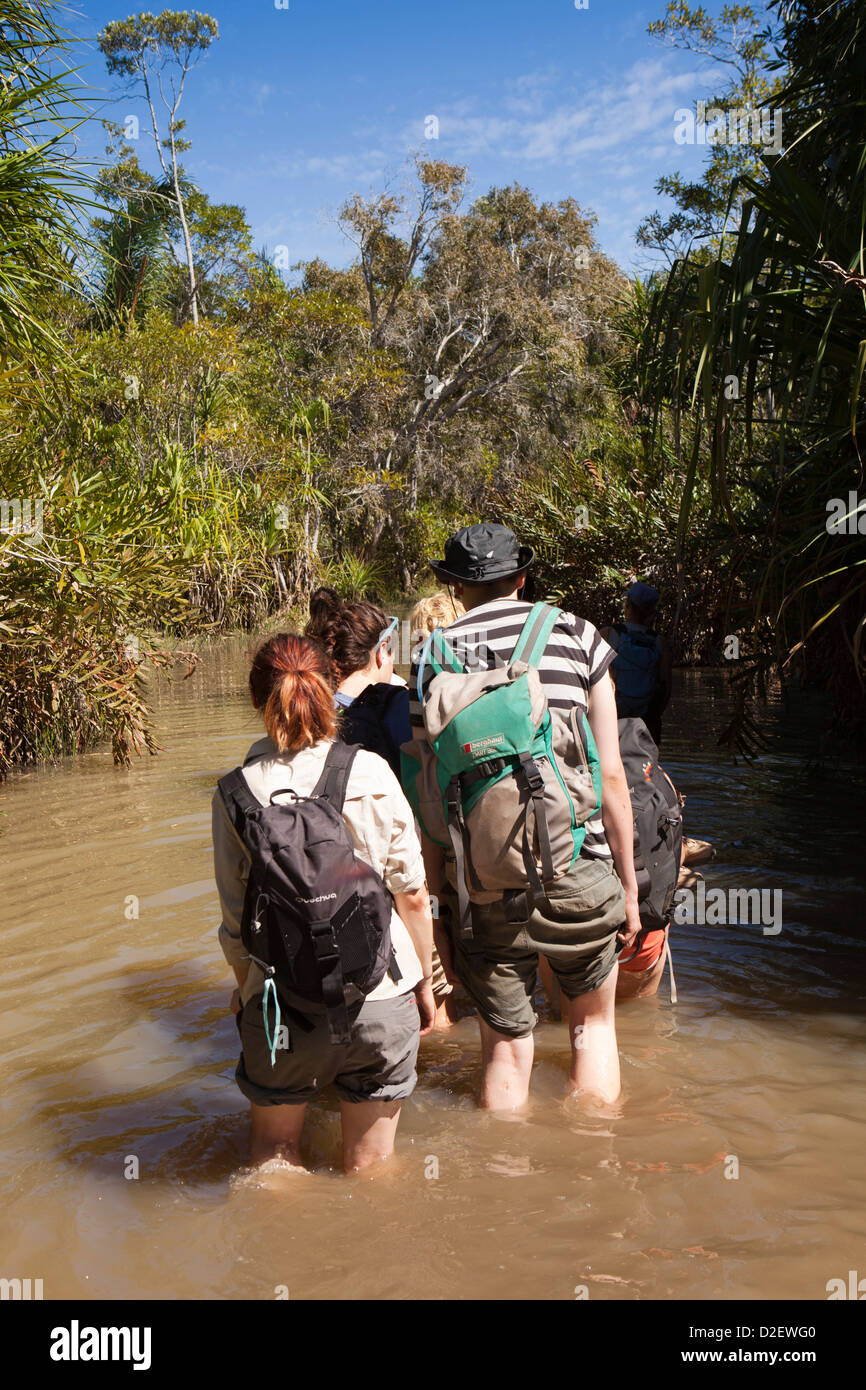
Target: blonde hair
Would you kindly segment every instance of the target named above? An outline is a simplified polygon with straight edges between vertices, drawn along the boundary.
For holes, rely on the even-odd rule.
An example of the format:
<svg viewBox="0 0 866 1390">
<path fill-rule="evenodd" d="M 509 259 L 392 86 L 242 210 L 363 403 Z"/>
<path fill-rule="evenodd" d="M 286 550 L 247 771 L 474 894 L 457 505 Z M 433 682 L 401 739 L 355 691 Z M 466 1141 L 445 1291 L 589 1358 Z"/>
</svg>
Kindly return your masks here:
<svg viewBox="0 0 866 1390">
<path fill-rule="evenodd" d="M 424 637 L 438 627 L 446 627 L 458 616 L 464 614 L 466 610 L 461 602 L 443 589 L 434 594 L 420 600 L 415 606 L 409 616 L 410 631 L 413 642 L 419 637 Z"/>
</svg>

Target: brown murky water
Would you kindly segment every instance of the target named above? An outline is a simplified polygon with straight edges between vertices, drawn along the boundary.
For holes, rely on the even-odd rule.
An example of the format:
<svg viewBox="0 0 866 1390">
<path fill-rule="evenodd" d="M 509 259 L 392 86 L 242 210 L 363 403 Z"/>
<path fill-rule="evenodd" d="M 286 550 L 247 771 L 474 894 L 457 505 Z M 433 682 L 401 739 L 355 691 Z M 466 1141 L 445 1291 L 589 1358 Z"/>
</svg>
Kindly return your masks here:
<svg viewBox="0 0 866 1390">
<path fill-rule="evenodd" d="M 564 1024 L 540 1024 L 531 1108 L 521 1116 L 491 1116 L 474 1108 L 479 1043 L 472 1018 L 422 1044 L 419 1088 L 404 1110 L 395 1160 L 374 1176 L 344 1178 L 336 1172 L 337 1102 L 328 1098 L 310 1111 L 311 1175 L 255 1184 L 244 1179 L 246 1106 L 233 1084 L 237 1034 L 227 1008 L 231 982 L 216 941 L 217 903 L 211 876 L 208 806 L 216 778 L 239 759 L 258 730 L 244 694 L 244 644 L 232 642 L 206 653 L 197 675 L 157 694 L 157 720 L 166 752 L 123 772 L 102 752 L 13 778 L 1 789 L 0 1024 L 4 1073 L 0 1138 L 0 1276 L 43 1279 L 45 1298 L 272 1298 L 282 1285 L 292 1298 L 572 1298 L 584 1286 L 591 1298 L 826 1298 L 826 1281 L 866 1267 L 864 1202 L 863 774 L 842 766 L 809 775 L 797 751 L 814 748 L 814 712 L 788 724 L 784 749 L 753 769 L 732 768 L 717 755 L 708 733 L 722 685 L 716 674 L 680 674 L 664 761 L 688 797 L 688 828 L 720 846 L 708 885 L 784 889 L 783 931 L 766 937 L 759 926 L 681 926 L 673 939 L 680 1003 L 639 1001 L 621 1010 L 618 1023 L 625 1092 L 614 1115 L 590 1115 L 562 1099 L 568 1059 Z"/>
</svg>

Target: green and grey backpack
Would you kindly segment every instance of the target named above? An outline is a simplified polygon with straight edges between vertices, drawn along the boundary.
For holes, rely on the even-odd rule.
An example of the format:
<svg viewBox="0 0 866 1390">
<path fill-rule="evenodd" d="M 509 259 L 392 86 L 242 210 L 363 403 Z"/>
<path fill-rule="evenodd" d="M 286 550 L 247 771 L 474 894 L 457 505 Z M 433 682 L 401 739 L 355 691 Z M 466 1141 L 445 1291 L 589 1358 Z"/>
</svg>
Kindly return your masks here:
<svg viewBox="0 0 866 1390">
<path fill-rule="evenodd" d="M 459 661 L 442 628 L 434 630 L 422 656 L 434 670 L 423 704 L 425 735 L 401 746 L 401 765 L 404 790 L 428 839 L 453 851 L 462 936 L 472 936 L 471 902 L 491 902 L 511 890 L 525 889 L 534 904 L 545 901 L 545 886 L 566 873 L 580 854 L 588 822 L 601 804 L 601 772 L 595 742 L 582 711 L 575 706 L 567 711 L 550 711 L 537 668 L 561 610 L 539 602 L 530 609 L 507 667 L 472 673 Z"/>
</svg>

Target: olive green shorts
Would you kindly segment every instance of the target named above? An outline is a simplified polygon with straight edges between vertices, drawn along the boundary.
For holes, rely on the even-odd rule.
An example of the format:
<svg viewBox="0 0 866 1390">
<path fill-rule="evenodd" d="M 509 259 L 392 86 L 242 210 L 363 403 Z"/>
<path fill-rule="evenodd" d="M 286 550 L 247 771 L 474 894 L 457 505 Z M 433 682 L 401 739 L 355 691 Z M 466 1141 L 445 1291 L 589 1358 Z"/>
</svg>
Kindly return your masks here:
<svg viewBox="0 0 866 1390">
<path fill-rule="evenodd" d="M 616 963 L 616 934 L 625 920 L 625 896 L 611 859 L 580 855 L 572 869 L 547 887 L 547 901 L 527 915 L 528 901 L 524 893 L 486 905 L 472 904 L 473 937 L 462 939 L 455 930 L 458 919 L 456 894 L 446 886 L 441 901 L 450 909 L 449 934 L 451 938 L 455 972 L 484 1021 L 499 1033 L 516 1038 L 530 1035 L 538 1019 L 532 1004 L 539 952 L 546 956 L 565 996 L 572 999 L 600 987 Z"/>
</svg>

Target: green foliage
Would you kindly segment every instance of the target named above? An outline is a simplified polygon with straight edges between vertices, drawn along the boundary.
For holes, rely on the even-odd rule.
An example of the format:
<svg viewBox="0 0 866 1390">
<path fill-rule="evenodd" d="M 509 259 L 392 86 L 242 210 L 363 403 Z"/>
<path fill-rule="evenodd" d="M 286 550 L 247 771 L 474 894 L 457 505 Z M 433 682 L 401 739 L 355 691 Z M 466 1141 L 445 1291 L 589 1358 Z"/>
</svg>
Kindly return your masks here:
<svg viewBox="0 0 866 1390">
<path fill-rule="evenodd" d="M 78 285 L 73 256 L 82 243 L 77 219 L 92 204 L 90 181 L 84 169 L 71 158 L 63 142 L 84 115 L 80 89 L 76 92 L 67 60 L 67 38 L 54 20 L 53 5 L 11 0 L 3 8 L 0 30 L 0 301 L 0 366 L 29 354 L 43 361 L 61 356 L 64 349 L 45 310 L 45 298 L 59 285 L 72 289 Z"/>
<path fill-rule="evenodd" d="M 210 201 L 179 164 L 186 144 L 178 111 L 187 75 L 218 34 L 215 21 L 196 13 L 144 14 L 108 25 L 99 39 L 111 74 L 136 83 L 150 105 L 157 172 L 149 173 L 118 135 L 97 187 L 104 206 L 89 268 L 97 309 L 75 294 L 72 272 L 58 250 L 77 205 L 58 146 L 26 136 L 61 116 L 66 98 L 39 67 L 48 6 L 18 6 L 18 26 L 0 29 L 0 62 L 19 65 L 0 93 L 0 198 L 9 189 L 10 219 L 0 229 L 0 328 L 8 353 L 0 405 L 0 466 L 5 496 L 42 504 L 42 533 L 0 533 L 0 696 L 8 713 L 0 740 L 0 774 L 15 762 L 74 750 L 109 736 L 119 761 L 154 745 L 140 678 L 141 662 L 167 663 L 164 646 L 302 609 L 311 586 L 325 581 L 348 597 L 413 590 L 453 529 L 484 516 L 505 520 L 539 552 L 538 589 L 601 624 L 618 617 L 625 583 L 638 576 L 661 587 L 663 618 L 682 661 L 717 661 L 727 632 L 742 636 L 744 677 L 732 738 L 753 738 L 748 693 L 776 661 L 797 661 L 852 711 L 863 682 L 862 561 L 857 537 L 827 534 L 825 499 L 858 486 L 864 364 L 863 20 L 840 2 L 815 17 L 792 3 L 780 28 L 791 73 L 785 89 L 788 153 L 728 167 L 717 152 L 698 191 L 670 187 L 703 250 L 648 283 L 628 283 L 594 243 L 594 216 L 571 199 L 545 204 L 517 184 L 490 189 L 464 209 L 465 169 L 416 156 L 410 192 L 349 199 L 341 222 L 359 254 L 344 271 L 312 261 L 290 289 L 264 253 L 253 254 L 242 208 Z M 670 8 L 664 34 L 722 57 L 736 28 L 738 80 L 755 93 L 775 91 L 767 44 L 749 7 L 727 7 L 719 22 L 681 3 Z M 736 243 L 715 239 L 721 196 L 741 217 Z M 160 127 L 152 97 L 154 65 L 163 64 L 168 125 Z M 725 393 L 731 373 L 743 384 L 736 399 Z"/>
<path fill-rule="evenodd" d="M 340 596 L 348 601 L 380 596 L 387 586 L 389 577 L 387 566 L 381 561 L 372 561 L 348 552 L 338 560 L 330 560 L 321 567 L 321 582 L 335 589 Z"/>
<path fill-rule="evenodd" d="M 838 713 L 850 727 L 863 720 L 865 669 L 861 637 L 866 584 L 862 540 L 855 526 L 834 534 L 826 527 L 831 498 L 846 499 L 863 481 L 858 441 L 864 430 L 863 400 L 866 203 L 863 176 L 866 153 L 866 22 L 862 6 L 842 0 L 815 13 L 812 6 L 793 2 L 780 8 L 790 77 L 778 99 L 787 114 L 786 153 L 764 156 L 762 176 L 743 175 L 731 197 L 742 201 L 742 216 L 730 256 L 699 265 L 686 258 L 653 293 L 641 363 L 643 386 L 656 418 L 655 449 L 663 447 L 660 421 L 670 403 L 678 458 L 686 477 L 678 528 L 681 548 L 694 525 L 693 502 L 703 475 L 716 506 L 741 544 L 750 548 L 753 592 L 751 626 L 764 671 L 770 662 L 834 691 Z M 737 484 L 753 501 L 745 514 L 733 490 Z"/>
</svg>

